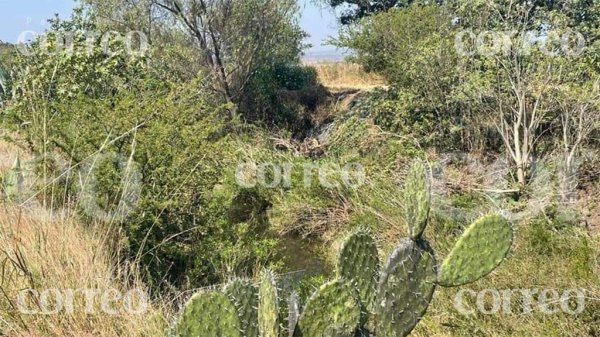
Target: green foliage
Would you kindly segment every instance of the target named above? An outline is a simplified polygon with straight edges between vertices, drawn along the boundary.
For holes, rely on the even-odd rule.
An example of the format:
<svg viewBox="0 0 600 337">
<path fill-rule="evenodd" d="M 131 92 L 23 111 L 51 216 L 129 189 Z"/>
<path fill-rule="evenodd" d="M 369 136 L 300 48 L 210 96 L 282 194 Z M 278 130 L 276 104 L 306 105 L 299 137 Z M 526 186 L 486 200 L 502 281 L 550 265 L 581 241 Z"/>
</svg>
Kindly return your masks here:
<svg viewBox="0 0 600 337">
<path fill-rule="evenodd" d="M 343 10 L 340 17 L 341 24 L 350 24 L 359 20 L 362 18 L 374 13 L 388 11 L 394 8 L 404 7 L 409 5 L 415 1 L 413 0 L 377 0 L 373 1 L 355 0 L 325 0 L 332 7 L 336 9 L 342 6 Z"/>
<path fill-rule="evenodd" d="M 234 306 L 228 298 L 224 294 L 216 292 L 195 293 L 185 306 L 183 313 L 178 322 L 176 332 L 177 337 L 196 337 L 200 336 L 213 337 L 242 337 L 239 320 Z"/>
<path fill-rule="evenodd" d="M 275 79 L 278 87 L 287 90 L 300 90 L 318 84 L 316 68 L 295 64 L 277 63 L 271 68 L 272 75 Z"/>
<path fill-rule="evenodd" d="M 15 47 L 9 44 L 5 44 L 0 41 L 0 112 L 1 114 L 6 107 L 9 100 L 13 97 L 14 89 L 14 83 L 13 69 L 15 61 Z"/>
<path fill-rule="evenodd" d="M 429 217 L 431 198 L 431 184 L 427 168 L 423 162 L 416 159 L 413 163 L 405 180 L 404 191 L 404 202 L 406 209 L 406 220 L 409 230 L 410 237 L 414 240 L 420 239 L 426 227 Z"/>
<path fill-rule="evenodd" d="M 259 333 L 261 337 L 279 337 L 280 326 L 279 325 L 279 301 L 277 283 L 275 274 L 269 270 L 264 270 L 261 276 L 261 280 L 259 288 L 258 322 L 259 326 Z"/>
<path fill-rule="evenodd" d="M 0 64 L 0 106 L 2 105 L 7 98 L 7 97 L 12 90 L 11 85 L 11 81 L 9 71 L 2 66 L 2 64 Z"/>
<path fill-rule="evenodd" d="M 78 12 L 71 21 L 54 21 L 46 41 L 52 53 L 46 53 L 38 40 L 31 45 L 31 56 L 19 59 L 15 99 L 1 120 L 7 129 L 17 131 L 25 147 L 35 154 L 54 154 L 66 163 L 66 167 L 57 166 L 46 160 L 38 161 L 36 171 L 43 172 L 48 182 L 39 182 L 43 197 L 52 198 L 51 204 L 58 207 L 70 201 L 82 206 L 79 190 L 93 190 L 92 207 L 108 214 L 118 212 L 126 205 L 131 206 L 126 218 L 114 219 L 124 236 L 124 255 L 140 262 L 150 285 L 197 287 L 223 282 L 233 273 L 239 276 L 249 276 L 264 266 L 278 263 L 274 254 L 277 241 L 268 226 L 266 213 L 269 203 L 263 191 L 243 189 L 235 181 L 235 170 L 246 154 L 238 150 L 244 146 L 248 132 L 237 120 L 228 120 L 230 105 L 222 105 L 206 87 L 208 80 L 201 77 L 186 83 L 172 83 L 163 79 L 146 65 L 144 57 L 127 54 L 119 41 L 111 42 L 112 55 L 103 54 L 99 39 L 92 44 L 91 53 L 87 49 L 83 33 L 75 35 L 73 54 L 66 51 L 54 52 L 56 38 L 64 31 L 96 29 L 94 21 Z M 122 164 L 131 160 L 135 163 L 137 182 L 131 183 Z M 125 192 L 134 187 L 140 194 L 130 205 Z M 84 207 L 79 207 L 80 213 L 88 221 L 99 220 Z M 80 173 L 92 179 L 77 179 Z"/>
<path fill-rule="evenodd" d="M 513 240 L 513 229 L 509 222 L 504 218 L 498 215 L 488 215 L 474 222 L 464 233 L 448 256 L 441 265 L 438 283 L 443 286 L 450 287 L 455 287 L 474 282 L 487 275 L 491 272 L 505 259 L 511 248 Z"/>
<path fill-rule="evenodd" d="M 379 258 L 376 244 L 370 232 L 360 228 L 348 236 L 343 243 L 338 255 L 336 274 L 338 278 L 348 281 L 357 290 L 361 303 L 362 309 L 365 313 L 371 312 L 373 308 L 379 275 Z"/>
<path fill-rule="evenodd" d="M 249 96 L 240 103 L 240 110 L 244 111 L 244 118 L 249 121 L 260 121 L 269 126 L 281 127 L 296 132 L 303 132 L 310 123 L 303 111 L 313 112 L 316 108 L 316 104 L 322 93 L 318 89 L 316 74 L 314 68 L 300 65 L 295 62 L 282 62 L 275 59 L 272 64 L 266 65 L 257 72 L 252 81 L 248 86 Z"/>
<path fill-rule="evenodd" d="M 308 301 L 300 317 L 294 336 L 299 337 L 319 337 L 323 336 L 338 337 L 348 337 L 353 335 L 359 324 L 361 313 L 358 295 L 352 285 L 343 280 L 337 280 L 325 284 L 318 289 Z"/>
<path fill-rule="evenodd" d="M 237 313 L 240 323 L 240 328 L 241 332 L 244 337 L 258 337 L 258 289 L 251 281 L 243 279 L 235 279 L 226 285 L 223 290 L 233 304 L 237 311 Z"/>
<path fill-rule="evenodd" d="M 432 5 L 411 5 L 401 10 L 393 10 L 368 17 L 356 24 L 343 29 L 336 41 L 337 46 L 354 50 L 351 60 L 362 65 L 366 71 L 380 74 L 386 78 L 391 87 L 381 98 L 372 103 L 372 112 L 377 124 L 390 131 L 415 136 L 423 146 L 432 145 L 448 148 L 455 147 L 461 126 L 457 122 L 460 116 L 467 116 L 460 98 L 454 94 L 459 84 L 460 72 L 459 60 L 454 43 L 456 33 L 452 25 L 453 15 L 444 7 Z"/>
<path fill-rule="evenodd" d="M 5 127 L 22 132 L 31 150 L 39 154 L 44 149 L 49 150 L 48 143 L 53 147 L 61 144 L 53 137 L 67 132 L 73 127 L 69 119 L 78 113 L 64 108 L 71 100 L 85 96 L 87 100 L 98 99 L 108 99 L 118 92 L 132 89 L 133 81 L 144 77 L 146 70 L 143 56 L 127 54 L 124 42 L 110 38 L 107 43 L 113 52 L 109 54 L 104 52 L 100 36 L 90 40 L 85 32 L 96 28 L 92 20 L 78 10 L 70 21 L 53 20 L 45 38 L 38 38 L 28 48 L 27 55 L 20 55 L 15 65 L 18 75 L 14 80 L 14 103 L 7 111 L 4 119 Z M 69 49 L 61 47 L 67 32 L 72 35 L 72 44 Z M 50 116 L 61 117 L 51 120 Z"/>
<path fill-rule="evenodd" d="M 560 258 L 561 260 L 566 262 L 569 268 L 569 274 L 578 279 L 585 279 L 593 276 L 594 268 L 594 251 L 592 239 L 577 226 L 577 217 L 572 215 L 565 215 L 564 211 L 560 210 L 555 207 L 549 207 L 544 212 L 527 224 L 525 235 L 527 239 L 528 254 L 541 258 L 552 257 Z"/>
<path fill-rule="evenodd" d="M 383 270 L 379 283 L 376 302 L 376 328 L 377 336 L 390 337 L 403 337 L 408 335 L 415 327 L 425 314 L 435 291 L 437 271 L 435 258 L 431 249 L 426 242 L 406 239 L 391 254 Z"/>
</svg>

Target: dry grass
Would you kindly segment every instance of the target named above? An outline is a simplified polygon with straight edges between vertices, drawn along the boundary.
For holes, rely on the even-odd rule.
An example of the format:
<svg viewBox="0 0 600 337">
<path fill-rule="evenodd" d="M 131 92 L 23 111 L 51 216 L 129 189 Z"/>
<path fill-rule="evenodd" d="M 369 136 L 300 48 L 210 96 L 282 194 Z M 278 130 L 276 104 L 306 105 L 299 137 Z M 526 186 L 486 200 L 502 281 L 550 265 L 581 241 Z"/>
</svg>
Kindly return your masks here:
<svg viewBox="0 0 600 337">
<path fill-rule="evenodd" d="M 111 251 L 109 236 L 90 228 L 85 228 L 67 214 L 50 214 L 42 210 L 24 210 L 13 207 L 3 207 L 0 213 L 0 335 L 11 336 L 157 336 L 165 335 L 165 317 L 155 304 L 149 303 L 146 313 L 138 314 L 124 310 L 121 302 L 111 308 L 119 310 L 118 314 L 107 313 L 102 309 L 99 297 L 94 301 L 92 310 L 87 310 L 84 293 L 77 293 L 74 297 L 73 313 L 69 313 L 64 310 L 56 314 L 47 315 L 39 314 L 24 314 L 19 308 L 19 293 L 25 289 L 33 289 L 40 293 L 48 289 L 57 289 L 64 292 L 69 289 L 80 291 L 87 289 L 103 292 L 113 289 L 124 294 L 134 289 L 147 295 L 147 290 L 137 276 L 135 266 L 120 267 Z M 27 298 L 27 307 L 32 310 L 39 308 L 39 296 L 32 295 Z"/>
<path fill-rule="evenodd" d="M 367 90 L 386 85 L 385 80 L 380 76 L 366 73 L 360 65 L 346 62 L 320 62 L 316 63 L 308 63 L 307 65 L 314 67 L 317 71 L 319 79 L 323 85 L 332 90 L 357 89 Z"/>
<path fill-rule="evenodd" d="M 7 142 L 0 141 L 0 172 L 4 171 L 13 167 L 18 155 L 24 153 L 19 150 L 17 146 Z M 24 158 L 21 156 L 22 160 Z"/>
</svg>

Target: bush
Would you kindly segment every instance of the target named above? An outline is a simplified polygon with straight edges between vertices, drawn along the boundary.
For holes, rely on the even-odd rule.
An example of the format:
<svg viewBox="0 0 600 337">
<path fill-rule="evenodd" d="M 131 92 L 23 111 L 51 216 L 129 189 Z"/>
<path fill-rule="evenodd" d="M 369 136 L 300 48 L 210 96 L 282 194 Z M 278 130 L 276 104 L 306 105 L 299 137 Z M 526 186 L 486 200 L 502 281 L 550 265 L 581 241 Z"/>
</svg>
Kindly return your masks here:
<svg viewBox="0 0 600 337">
<path fill-rule="evenodd" d="M 364 18 L 355 25 L 344 27 L 336 43 L 338 47 L 351 49 L 354 53 L 350 60 L 363 66 L 366 71 L 383 76 L 390 86 L 389 90 L 376 96 L 372 103 L 376 123 L 386 130 L 416 137 L 423 146 L 433 146 L 445 151 L 482 146 L 477 136 L 490 129 L 474 102 L 468 102 L 466 93 L 478 93 L 478 87 L 469 87 L 463 84 L 469 73 L 456 51 L 455 42 L 457 28 L 453 23 L 457 17 L 445 6 L 412 4 L 405 7 L 393 9 L 385 13 L 380 13 Z"/>
<path fill-rule="evenodd" d="M 236 184 L 234 176 L 237 166 L 245 154 L 239 151 L 252 136 L 239 122 L 229 117 L 230 105 L 223 105 L 205 87 L 207 80 L 199 78 L 189 83 L 175 84 L 161 79 L 145 66 L 145 59 L 129 55 L 115 42 L 113 55 L 104 54 L 97 43 L 91 54 L 86 52 L 82 34 L 75 39 L 74 53 L 43 53 L 36 42 L 32 45 L 33 57 L 22 59 L 20 66 L 23 71 L 17 82 L 18 92 L 14 103 L 3 117 L 3 124 L 18 133 L 20 141 L 42 160 L 37 161 L 40 193 L 54 207 L 69 207 L 76 203 L 83 218 L 90 222 L 108 222 L 119 228 L 127 240 L 125 256 L 141 264 L 152 285 L 200 286 L 223 281 L 222 275 L 251 276 L 256 268 L 272 264 L 276 241 L 269 231 L 265 214 L 269 204 L 261 192 L 244 190 Z M 52 49 L 55 42 L 53 36 L 63 30 L 90 28 L 91 23 L 79 14 L 72 22 L 54 22 L 48 41 Z M 59 165 L 51 157 L 62 157 L 66 167 Z"/>
</svg>

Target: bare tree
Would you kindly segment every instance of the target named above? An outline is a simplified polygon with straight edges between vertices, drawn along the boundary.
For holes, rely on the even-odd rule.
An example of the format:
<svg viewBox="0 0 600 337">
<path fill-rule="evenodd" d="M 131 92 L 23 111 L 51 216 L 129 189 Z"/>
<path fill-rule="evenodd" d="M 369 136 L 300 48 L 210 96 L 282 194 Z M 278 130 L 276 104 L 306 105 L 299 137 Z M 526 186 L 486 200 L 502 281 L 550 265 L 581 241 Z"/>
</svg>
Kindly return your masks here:
<svg viewBox="0 0 600 337">
<path fill-rule="evenodd" d="M 517 178 L 519 184 L 524 187 L 528 180 L 529 171 L 534 158 L 537 143 L 546 130 L 541 128 L 551 111 L 548 104 L 549 96 L 546 92 L 550 87 L 552 76 L 552 67 L 548 67 L 544 72 L 533 75 L 523 71 L 518 62 L 516 67 L 507 67 L 504 61 L 501 61 L 510 86 L 510 91 L 504 100 L 498 100 L 497 105 L 498 116 L 496 126 L 501 136 L 507 151 L 516 166 Z M 535 78 L 541 75 L 546 79 Z"/>
<path fill-rule="evenodd" d="M 479 82 L 483 84 L 479 99 L 486 112 L 495 119 L 494 123 L 504 144 L 505 149 L 515 166 L 516 177 L 520 190 L 526 186 L 531 177 L 533 164 L 537 155 L 537 148 L 542 137 L 550 130 L 556 115 L 550 90 L 564 81 L 563 67 L 567 61 L 562 55 L 550 55 L 557 41 L 548 36 L 542 37 L 549 27 L 554 29 L 560 25 L 560 21 L 554 22 L 552 17 L 536 2 L 509 2 L 511 6 L 501 6 L 495 1 L 485 2 L 487 7 L 485 12 L 487 17 L 482 18 L 482 29 L 489 29 L 488 22 L 495 22 L 492 26 L 499 35 L 495 35 L 491 44 L 483 44 L 484 50 L 479 49 L 481 55 L 476 57 L 483 72 Z"/>
<path fill-rule="evenodd" d="M 572 192 L 576 189 L 578 182 L 576 169 L 576 160 L 582 148 L 594 131 L 600 128 L 600 80 L 596 80 L 596 82 L 585 85 L 564 85 L 559 87 L 554 91 L 554 95 L 556 106 L 560 109 L 561 141 L 561 145 L 563 157 L 563 172 L 561 172 L 560 187 L 561 197 L 564 202 L 570 202 L 573 197 Z"/>
</svg>

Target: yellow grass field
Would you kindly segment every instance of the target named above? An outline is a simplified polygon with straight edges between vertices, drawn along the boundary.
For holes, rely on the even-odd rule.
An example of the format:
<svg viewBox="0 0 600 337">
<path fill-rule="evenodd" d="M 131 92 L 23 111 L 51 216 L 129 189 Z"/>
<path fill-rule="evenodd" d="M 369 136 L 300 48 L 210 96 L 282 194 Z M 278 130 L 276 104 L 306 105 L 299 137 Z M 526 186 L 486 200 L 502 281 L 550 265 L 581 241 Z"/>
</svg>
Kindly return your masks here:
<svg viewBox="0 0 600 337">
<path fill-rule="evenodd" d="M 359 64 L 343 62 L 307 62 L 306 64 L 315 68 L 317 71 L 319 79 L 324 86 L 333 90 L 355 89 L 368 90 L 378 87 L 382 87 L 386 86 L 385 80 L 380 76 L 373 74 L 366 73 Z"/>
</svg>

